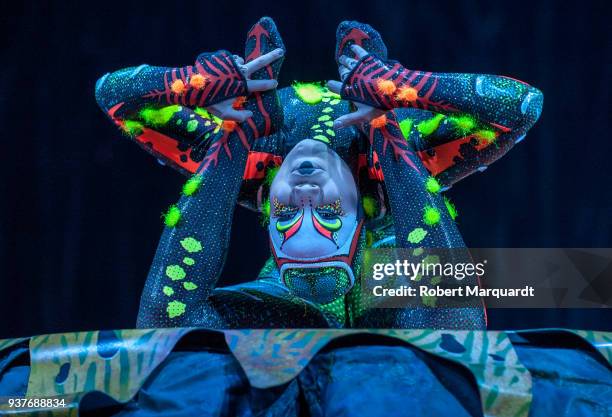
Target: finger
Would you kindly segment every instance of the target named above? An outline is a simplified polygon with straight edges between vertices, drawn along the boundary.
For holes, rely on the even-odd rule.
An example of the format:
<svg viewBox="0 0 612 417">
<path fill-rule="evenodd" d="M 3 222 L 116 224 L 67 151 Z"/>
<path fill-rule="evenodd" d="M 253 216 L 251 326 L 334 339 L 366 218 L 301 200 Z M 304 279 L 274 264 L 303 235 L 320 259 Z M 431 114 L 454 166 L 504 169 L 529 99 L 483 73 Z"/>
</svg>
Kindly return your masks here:
<svg viewBox="0 0 612 417">
<path fill-rule="evenodd" d="M 264 91 L 275 89 L 279 83 L 275 80 L 247 80 L 247 88 L 249 92 Z"/>
<path fill-rule="evenodd" d="M 237 65 L 243 65 L 244 63 L 244 59 L 241 57 L 237 55 L 233 55 L 233 57 Z"/>
<path fill-rule="evenodd" d="M 327 83 L 327 86 L 329 90 L 337 94 L 340 94 L 341 92 L 342 87 L 342 83 L 338 81 L 333 80 L 329 80 Z"/>
<path fill-rule="evenodd" d="M 369 109 L 360 109 L 356 111 L 340 117 L 335 120 L 333 125 L 334 129 L 338 129 L 346 127 L 352 125 L 362 123 L 368 121 L 368 119 L 366 115 L 369 111 Z"/>
<path fill-rule="evenodd" d="M 231 100 L 227 100 L 223 102 L 208 108 L 209 112 L 218 117 L 224 120 L 231 120 L 239 122 L 242 122 L 249 118 L 253 116 L 253 112 L 246 110 L 237 110 L 232 107 L 230 102 Z"/>
<path fill-rule="evenodd" d="M 355 44 L 353 45 L 351 45 L 351 49 L 356 55 L 356 56 L 360 59 L 368 55 L 368 52 L 360 46 Z"/>
<path fill-rule="evenodd" d="M 278 59 L 284 55 L 284 50 L 279 48 L 272 51 L 257 58 L 250 62 L 245 64 L 247 76 L 260 69 L 270 64 Z"/>
<path fill-rule="evenodd" d="M 357 64 L 357 60 L 348 57 L 344 55 L 343 55 L 339 57 L 339 62 L 346 67 L 352 69 Z"/>
<path fill-rule="evenodd" d="M 339 74 L 342 81 L 344 81 L 350 72 L 351 70 L 343 65 L 339 67 Z"/>
</svg>

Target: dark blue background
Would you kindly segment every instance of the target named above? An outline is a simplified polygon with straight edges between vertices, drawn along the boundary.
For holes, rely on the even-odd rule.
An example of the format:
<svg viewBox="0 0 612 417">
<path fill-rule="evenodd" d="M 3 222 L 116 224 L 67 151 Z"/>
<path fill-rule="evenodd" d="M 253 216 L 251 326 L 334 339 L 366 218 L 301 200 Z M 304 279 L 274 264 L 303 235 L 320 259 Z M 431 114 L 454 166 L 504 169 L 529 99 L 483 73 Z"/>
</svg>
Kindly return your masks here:
<svg viewBox="0 0 612 417">
<path fill-rule="evenodd" d="M 392 2 L 324 1 L 320 2 L 211 1 L 119 3 L 101 2 L 13 2 L 3 5 L 0 20 L 0 127 L 0 337 L 85 329 L 134 327 L 140 293 L 162 229 L 160 213 L 177 199 L 182 177 L 154 160 L 124 138 L 95 105 L 93 90 L 96 79 L 106 72 L 144 63 L 173 66 L 190 64 L 199 53 L 224 48 L 241 54 L 247 29 L 264 13 L 274 17 L 288 47 L 280 85 L 296 80 L 315 80 L 336 77 L 333 55 L 335 27 L 343 19 L 359 19 L 379 28 L 393 57 L 410 68 L 433 71 L 481 72 L 513 76 L 539 87 L 545 94 L 544 113 L 525 141 L 486 171 L 462 181 L 449 193 L 460 211 L 459 224 L 469 247 L 612 247 L 612 200 L 610 196 L 609 73 L 610 44 L 604 2 L 514 1 L 430 1 Z M 222 284 L 253 279 L 267 254 L 267 238 L 255 214 L 238 208 L 235 219 L 232 245 Z M 554 326 L 612 329 L 610 311 L 489 311 L 491 328 Z"/>
</svg>

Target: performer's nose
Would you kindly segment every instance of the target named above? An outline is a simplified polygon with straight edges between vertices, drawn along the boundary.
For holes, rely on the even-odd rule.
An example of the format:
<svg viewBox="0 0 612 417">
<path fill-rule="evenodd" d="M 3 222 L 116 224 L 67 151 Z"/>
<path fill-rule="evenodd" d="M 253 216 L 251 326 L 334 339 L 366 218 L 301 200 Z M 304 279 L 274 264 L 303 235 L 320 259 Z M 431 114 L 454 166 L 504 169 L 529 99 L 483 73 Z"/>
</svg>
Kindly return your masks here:
<svg viewBox="0 0 612 417">
<path fill-rule="evenodd" d="M 295 186 L 292 192 L 292 196 L 293 204 L 303 207 L 308 206 L 315 206 L 319 205 L 321 198 L 322 193 L 320 187 L 315 184 L 301 184 L 296 186 Z"/>
</svg>

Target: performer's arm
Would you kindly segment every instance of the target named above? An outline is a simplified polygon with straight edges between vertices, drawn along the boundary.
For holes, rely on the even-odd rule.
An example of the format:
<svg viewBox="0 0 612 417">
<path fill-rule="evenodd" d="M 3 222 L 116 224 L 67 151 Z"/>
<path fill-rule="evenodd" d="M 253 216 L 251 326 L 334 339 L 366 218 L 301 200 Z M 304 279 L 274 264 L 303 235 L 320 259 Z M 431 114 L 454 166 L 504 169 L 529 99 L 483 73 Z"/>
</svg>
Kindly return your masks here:
<svg viewBox="0 0 612 417">
<path fill-rule="evenodd" d="M 197 59 L 195 65 L 177 68 L 157 67 L 145 65 L 125 69 L 103 76 L 96 84 L 96 100 L 105 113 L 138 144 L 161 161 L 186 174 L 193 174 L 201 161 L 211 141 L 211 131 L 215 130 L 213 115 L 217 117 L 216 124 L 222 120 L 244 121 L 253 116 L 252 112 L 244 109 L 242 104 L 250 92 L 264 91 L 276 87 L 276 80 L 247 80 L 247 71 L 254 72 L 252 64 L 262 65 L 254 61 L 245 65 L 241 58 L 231 55 L 225 51 L 201 54 Z"/>
<path fill-rule="evenodd" d="M 344 82 L 339 89 L 344 98 L 359 103 L 360 108 L 357 112 L 341 117 L 336 121 L 338 126 L 365 122 L 387 110 L 403 108 L 414 108 L 436 112 L 423 120 L 415 120 L 411 130 L 411 138 L 415 140 L 414 146 L 426 167 L 444 185 L 448 186 L 478 169 L 482 169 L 503 155 L 518 141 L 523 138 L 529 128 L 535 123 L 541 112 L 543 96 L 539 90 L 525 83 L 507 77 L 475 74 L 436 73 L 410 70 L 395 62 L 384 62 L 373 55 L 369 55 L 357 45 L 352 48 L 359 58 L 359 62 L 343 56 L 341 62 L 354 67 L 347 75 Z"/>
<path fill-rule="evenodd" d="M 282 120 L 282 112 L 275 90 L 251 95 L 245 104 L 245 111 L 249 111 L 253 116 L 242 123 L 224 121 L 220 129 L 213 133 L 205 156 L 199 165 L 196 174 L 186 184 L 179 202 L 166 214 L 166 227 L 163 233 L 143 291 L 138 319 L 138 327 L 168 327 L 205 325 L 211 327 L 222 326 L 219 316 L 208 301 L 222 271 L 228 249 L 233 213 L 237 201 L 250 148 L 256 139 L 272 133 L 278 128 Z M 269 66 L 272 60 L 278 68 L 282 50 L 276 50 L 252 61 L 248 74 L 258 76 L 257 70 Z"/>
</svg>

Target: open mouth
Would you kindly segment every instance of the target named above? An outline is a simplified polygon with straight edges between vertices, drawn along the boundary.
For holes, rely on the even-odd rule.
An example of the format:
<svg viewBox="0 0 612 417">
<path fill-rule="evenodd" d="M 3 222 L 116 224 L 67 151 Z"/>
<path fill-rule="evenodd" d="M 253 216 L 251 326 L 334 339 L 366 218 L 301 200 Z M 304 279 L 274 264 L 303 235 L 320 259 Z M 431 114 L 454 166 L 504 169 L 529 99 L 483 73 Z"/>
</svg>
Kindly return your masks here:
<svg viewBox="0 0 612 417">
<path fill-rule="evenodd" d="M 306 160 L 301 163 L 297 168 L 293 170 L 293 173 L 303 176 L 308 176 L 312 175 L 321 170 L 320 168 L 316 166 L 310 161 Z"/>
</svg>

